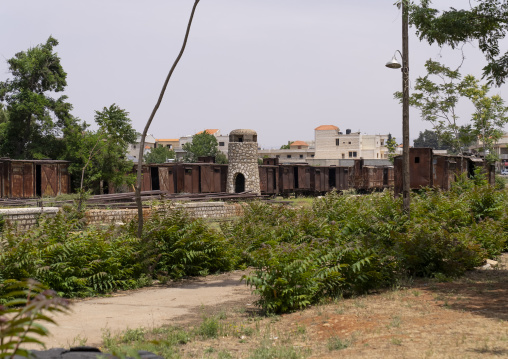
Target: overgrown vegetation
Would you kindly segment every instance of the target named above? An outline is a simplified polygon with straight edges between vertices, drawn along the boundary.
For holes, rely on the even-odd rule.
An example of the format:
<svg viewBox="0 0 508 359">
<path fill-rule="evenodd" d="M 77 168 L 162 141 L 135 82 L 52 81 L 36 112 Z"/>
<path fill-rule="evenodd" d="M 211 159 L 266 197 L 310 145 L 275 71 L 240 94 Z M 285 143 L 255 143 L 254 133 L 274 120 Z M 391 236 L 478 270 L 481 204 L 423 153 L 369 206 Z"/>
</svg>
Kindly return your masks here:
<svg viewBox="0 0 508 359">
<path fill-rule="evenodd" d="M 30 357 L 29 352 L 23 348 L 24 344 L 29 343 L 35 343 L 43 346 L 42 337 L 48 336 L 48 330 L 40 323 L 54 323 L 54 321 L 46 315 L 46 313 L 67 311 L 68 303 L 65 299 L 58 297 L 54 291 L 49 290 L 39 283 L 32 280 L 19 282 L 17 281 L 11 281 L 0 286 L 0 292 L 3 294 L 0 303 L 0 358 Z"/>
<path fill-rule="evenodd" d="M 0 243 L 0 283 L 10 280 L 33 278 L 47 285 L 61 295 L 69 297 L 84 296 L 147 285 L 154 279 L 164 281 L 231 270 L 248 266 L 254 268 L 244 279 L 260 296 L 259 305 L 268 313 L 281 313 L 300 309 L 328 298 L 338 298 L 392 285 L 402 278 L 417 276 L 446 278 L 458 276 L 506 250 L 508 227 L 507 191 L 488 186 L 484 178 L 477 176 L 474 180 L 460 179 L 449 192 L 426 189 L 413 196 L 411 220 L 402 212 L 400 202 L 388 192 L 366 196 L 330 194 L 313 202 L 312 206 L 291 207 L 255 202 L 246 203 L 243 217 L 221 224 L 220 228 L 212 228 L 203 220 L 189 218 L 184 211 L 163 206 L 154 211 L 145 228 L 142 239 L 136 238 L 136 222 L 123 227 L 83 227 L 82 218 L 72 211 L 63 212 L 53 219 L 41 220 L 40 226 L 25 233 L 18 233 L 7 227 Z"/>
</svg>

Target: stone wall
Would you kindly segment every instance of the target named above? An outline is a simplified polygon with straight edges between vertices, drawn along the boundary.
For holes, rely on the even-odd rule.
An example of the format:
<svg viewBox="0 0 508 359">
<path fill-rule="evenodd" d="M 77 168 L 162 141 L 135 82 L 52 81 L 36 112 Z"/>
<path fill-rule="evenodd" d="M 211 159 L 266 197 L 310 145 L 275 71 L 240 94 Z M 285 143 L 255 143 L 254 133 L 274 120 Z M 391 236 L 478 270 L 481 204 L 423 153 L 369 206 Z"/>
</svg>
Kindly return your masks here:
<svg viewBox="0 0 508 359">
<path fill-rule="evenodd" d="M 243 215 L 243 207 L 238 203 L 212 202 L 200 202 L 198 203 L 194 203 L 176 204 L 175 207 L 183 207 L 191 216 L 195 218 L 214 219 L 224 219 Z"/>
<path fill-rule="evenodd" d="M 235 193 L 235 183 L 236 177 L 240 172 L 245 178 L 245 191 L 251 191 L 254 193 L 260 193 L 260 185 L 258 163 L 257 146 L 257 142 L 229 142 L 229 153 L 228 158 L 229 162 L 228 169 L 227 187 L 226 191 L 229 193 Z"/>
<path fill-rule="evenodd" d="M 184 208 L 193 218 L 214 219 L 225 219 L 243 215 L 243 207 L 239 204 L 235 203 L 231 204 L 223 202 L 196 202 L 194 203 L 175 203 L 170 207 L 177 208 Z M 136 218 L 137 216 L 137 209 L 126 209 L 100 210 L 90 210 L 86 211 L 86 220 L 88 225 L 111 224 L 116 224 L 125 223 Z M 151 212 L 151 208 L 144 208 L 143 213 L 146 220 Z"/>
<path fill-rule="evenodd" d="M 243 208 L 241 204 L 236 203 L 214 202 L 195 202 L 193 203 L 173 203 L 172 207 L 185 209 L 193 218 L 214 219 L 220 220 L 239 216 L 243 215 Z M 0 215 L 2 215 L 8 225 L 15 226 L 17 230 L 25 231 L 36 225 L 41 215 L 52 217 L 56 215 L 61 208 L 56 207 L 47 207 L 43 208 L 28 208 L 6 209 L 0 209 Z M 137 209 L 92 209 L 85 212 L 86 223 L 90 225 L 99 225 L 122 224 L 134 219 L 137 217 Z M 143 213 L 146 220 L 153 209 L 144 207 Z"/>
<path fill-rule="evenodd" d="M 58 213 L 59 209 L 58 207 L 45 207 L 43 208 L 24 208 L 4 209 L 0 209 L 0 214 L 8 225 L 14 226 L 19 230 L 23 231 L 28 229 L 36 225 L 38 221 L 41 216 L 54 217 Z"/>
</svg>

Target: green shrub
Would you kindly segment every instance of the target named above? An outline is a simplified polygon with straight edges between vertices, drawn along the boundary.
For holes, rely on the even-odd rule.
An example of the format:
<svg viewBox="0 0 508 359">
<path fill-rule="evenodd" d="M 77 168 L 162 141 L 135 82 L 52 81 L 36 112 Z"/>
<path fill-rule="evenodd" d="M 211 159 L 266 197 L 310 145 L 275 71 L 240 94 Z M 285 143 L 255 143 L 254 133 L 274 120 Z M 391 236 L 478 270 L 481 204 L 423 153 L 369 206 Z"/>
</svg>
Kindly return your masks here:
<svg viewBox="0 0 508 359">
<path fill-rule="evenodd" d="M 26 281 L 12 281 L 7 285 L 0 285 L 0 292 L 5 303 L 0 304 L 0 358 L 12 358 L 20 356 L 28 358 L 32 356 L 24 347 L 25 343 L 44 345 L 40 338 L 48 336 L 48 330 L 41 323 L 54 323 L 54 321 L 47 316 L 47 313 L 56 312 L 63 312 L 67 311 L 69 304 L 65 299 L 60 298 L 52 291 L 48 290 L 38 282 L 31 280 Z"/>
<path fill-rule="evenodd" d="M 333 242 L 326 240 L 315 240 L 300 244 L 286 243 L 280 243 L 275 246 L 265 245 L 252 255 L 256 259 L 254 272 L 244 278 L 248 284 L 257 288 L 253 291 L 262 296 L 258 303 L 267 313 L 281 313 L 301 309 L 326 297 L 336 297 L 345 292 L 363 292 L 367 290 L 384 284 L 384 274 L 388 267 L 383 265 L 375 253 L 371 251 L 360 247 L 340 246 Z"/>
<path fill-rule="evenodd" d="M 216 230 L 209 228 L 203 220 L 190 218 L 184 210 L 164 208 L 156 212 L 145 224 L 143 241 L 147 244 L 147 248 L 150 258 L 150 262 L 154 272 L 176 279 L 186 276 L 196 276 L 225 271 L 229 271 L 235 268 L 238 255 L 233 246 Z"/>
<path fill-rule="evenodd" d="M 25 233 L 20 233 L 9 231 L 4 235 L 4 247 L 0 255 L 0 278 L 19 280 L 26 278 L 33 278 L 45 284 L 62 296 L 72 297 L 77 296 L 86 296 L 110 291 L 120 288 L 124 289 L 137 287 L 137 280 L 144 271 L 140 259 L 143 254 L 142 243 L 134 237 L 117 232 L 114 228 L 102 229 L 91 227 L 84 230 L 77 230 L 78 221 L 68 220 L 65 213 L 59 213 L 55 218 L 42 220 L 39 226 Z"/>
</svg>

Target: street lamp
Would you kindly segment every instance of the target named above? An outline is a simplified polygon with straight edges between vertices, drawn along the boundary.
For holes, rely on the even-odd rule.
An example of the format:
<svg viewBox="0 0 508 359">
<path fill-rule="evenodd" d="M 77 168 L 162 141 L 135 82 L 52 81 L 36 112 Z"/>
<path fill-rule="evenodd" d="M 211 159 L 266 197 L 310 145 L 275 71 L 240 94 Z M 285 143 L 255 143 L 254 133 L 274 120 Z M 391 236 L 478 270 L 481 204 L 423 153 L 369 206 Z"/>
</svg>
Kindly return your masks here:
<svg viewBox="0 0 508 359">
<path fill-rule="evenodd" d="M 403 114 L 402 118 L 403 136 L 402 181 L 403 209 L 410 216 L 410 185 L 409 162 L 409 82 L 408 31 L 408 10 L 406 2 L 408 0 L 401 0 L 402 18 L 402 54 L 397 49 L 391 61 L 386 64 L 386 67 L 397 69 L 397 68 L 401 68 L 402 74 L 402 86 L 403 90 L 402 95 L 402 104 Z M 395 55 L 398 51 L 402 59 L 402 66 L 397 60 Z"/>
</svg>

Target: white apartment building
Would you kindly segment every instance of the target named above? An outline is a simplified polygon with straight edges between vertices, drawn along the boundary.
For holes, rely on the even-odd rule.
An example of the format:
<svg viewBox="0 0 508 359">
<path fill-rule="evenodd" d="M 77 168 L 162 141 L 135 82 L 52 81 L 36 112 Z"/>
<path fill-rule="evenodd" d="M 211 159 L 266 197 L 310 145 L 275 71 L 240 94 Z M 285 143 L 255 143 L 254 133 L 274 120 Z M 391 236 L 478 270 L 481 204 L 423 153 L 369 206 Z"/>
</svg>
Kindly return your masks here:
<svg viewBox="0 0 508 359">
<path fill-rule="evenodd" d="M 137 162 L 137 158 L 139 155 L 139 148 L 141 139 L 141 135 L 138 135 L 137 140 L 136 138 L 136 143 L 132 144 L 129 144 L 127 151 L 127 158 L 133 161 L 133 162 Z M 143 153 L 145 154 L 155 147 L 156 140 L 153 135 L 148 134 L 145 138 L 145 147 Z"/>
<path fill-rule="evenodd" d="M 360 132 L 352 132 L 348 128 L 344 134 L 337 126 L 331 125 L 323 125 L 315 128 L 315 160 L 360 159 L 358 158 L 369 159 L 388 159 L 388 151 L 386 147 L 386 143 L 388 139 L 388 135 L 367 135 Z"/>
</svg>

